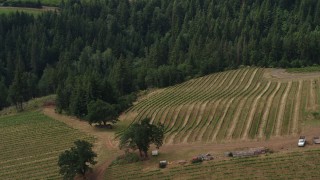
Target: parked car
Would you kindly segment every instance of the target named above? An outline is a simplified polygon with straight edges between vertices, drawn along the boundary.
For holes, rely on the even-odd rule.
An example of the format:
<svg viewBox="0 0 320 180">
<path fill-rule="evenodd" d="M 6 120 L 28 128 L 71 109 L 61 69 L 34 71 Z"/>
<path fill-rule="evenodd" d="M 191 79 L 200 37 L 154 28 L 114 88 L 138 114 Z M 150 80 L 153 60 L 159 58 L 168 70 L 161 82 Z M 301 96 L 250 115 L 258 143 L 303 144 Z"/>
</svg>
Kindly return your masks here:
<svg viewBox="0 0 320 180">
<path fill-rule="evenodd" d="M 320 140 L 319 136 L 317 136 L 313 138 L 313 143 L 316 144 L 320 144 Z"/>
<path fill-rule="evenodd" d="M 298 143 L 299 148 L 300 147 L 304 147 L 306 143 L 306 140 L 305 136 L 300 136 Z"/>
</svg>

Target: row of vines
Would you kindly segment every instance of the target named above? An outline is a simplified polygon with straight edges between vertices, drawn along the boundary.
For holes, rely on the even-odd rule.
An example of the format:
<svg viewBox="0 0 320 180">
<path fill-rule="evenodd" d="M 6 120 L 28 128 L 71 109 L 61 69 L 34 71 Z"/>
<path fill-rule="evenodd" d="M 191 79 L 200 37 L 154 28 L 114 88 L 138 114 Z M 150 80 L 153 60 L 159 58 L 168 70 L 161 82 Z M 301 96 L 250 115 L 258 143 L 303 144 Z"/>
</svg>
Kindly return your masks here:
<svg viewBox="0 0 320 180">
<path fill-rule="evenodd" d="M 201 141 L 208 142 L 226 140 L 224 139 L 269 138 L 272 136 L 281 136 L 285 135 L 296 134 L 301 131 L 301 124 L 307 112 L 313 111 L 318 104 L 319 100 L 318 94 L 319 90 L 318 79 L 309 80 L 271 81 L 263 78 L 265 69 L 259 68 L 243 68 L 243 69 L 227 71 L 206 76 L 191 80 L 181 84 L 167 88 L 151 97 L 140 102 L 127 111 L 128 114 L 132 113 L 137 114 L 132 122 L 138 121 L 144 118 L 151 118 L 153 123 L 161 122 L 165 124 L 166 130 L 165 143 L 176 143 Z M 128 118 L 126 119 L 131 122 L 133 120 Z"/>
<path fill-rule="evenodd" d="M 165 169 L 154 168 L 147 170 L 143 169 L 143 164 L 135 164 L 111 167 L 107 169 L 106 175 L 106 179 L 140 179 L 207 179 L 281 179 L 320 179 L 320 173 L 319 169 L 320 163 L 320 149 L 315 149 L 317 150 L 298 151 L 281 154 L 273 154 L 260 157 L 238 158 L 227 160 L 213 161 L 201 164 L 191 164 L 183 166 L 176 166 Z"/>
<path fill-rule="evenodd" d="M 0 175 L 1 179 L 62 179 L 59 173 L 59 168 L 57 164 L 59 155 L 63 151 L 70 148 L 75 140 L 80 139 L 88 140 L 92 142 L 94 138 L 87 136 L 87 135 L 69 127 L 62 123 L 49 118 L 39 112 L 29 112 L 16 115 L 0 117 Z"/>
</svg>

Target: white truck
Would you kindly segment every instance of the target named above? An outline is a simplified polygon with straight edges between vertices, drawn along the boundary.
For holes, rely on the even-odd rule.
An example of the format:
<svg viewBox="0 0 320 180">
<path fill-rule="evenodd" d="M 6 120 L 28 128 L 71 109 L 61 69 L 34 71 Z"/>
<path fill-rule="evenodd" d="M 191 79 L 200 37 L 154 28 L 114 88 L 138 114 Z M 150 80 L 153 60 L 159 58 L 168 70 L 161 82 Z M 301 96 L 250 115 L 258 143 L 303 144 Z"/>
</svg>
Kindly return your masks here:
<svg viewBox="0 0 320 180">
<path fill-rule="evenodd" d="M 298 143 L 298 147 L 304 147 L 306 143 L 306 139 L 305 136 L 300 136 Z"/>
</svg>

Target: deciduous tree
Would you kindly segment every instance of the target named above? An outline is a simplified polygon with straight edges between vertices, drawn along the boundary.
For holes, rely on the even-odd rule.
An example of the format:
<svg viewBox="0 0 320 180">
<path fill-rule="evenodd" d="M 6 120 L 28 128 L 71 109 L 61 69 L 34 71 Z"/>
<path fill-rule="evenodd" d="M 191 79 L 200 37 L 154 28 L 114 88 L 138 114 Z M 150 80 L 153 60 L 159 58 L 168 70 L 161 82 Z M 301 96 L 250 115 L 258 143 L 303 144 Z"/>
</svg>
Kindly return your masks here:
<svg viewBox="0 0 320 180">
<path fill-rule="evenodd" d="M 151 144 L 155 144 L 158 149 L 163 144 L 164 132 L 164 126 L 161 124 L 156 125 L 150 124 L 150 118 L 146 118 L 141 121 L 142 122 L 137 122 L 133 124 L 126 130 L 125 131 L 120 138 L 120 149 L 125 148 L 129 148 L 135 150 L 135 149 L 139 149 L 140 156 L 143 157 L 148 157 L 147 153 L 149 149 Z"/>
<path fill-rule="evenodd" d="M 61 154 L 60 154 L 58 162 L 58 164 L 60 168 L 60 174 L 63 175 L 64 179 L 73 179 L 77 175 L 85 176 L 86 172 L 91 169 L 89 165 L 93 165 L 97 163 L 93 159 L 98 156 L 97 155 L 92 149 L 93 145 L 90 143 L 86 141 L 82 140 L 78 140 L 74 142 L 75 146 L 76 147 L 73 147 L 69 150 L 67 150 Z"/>
</svg>

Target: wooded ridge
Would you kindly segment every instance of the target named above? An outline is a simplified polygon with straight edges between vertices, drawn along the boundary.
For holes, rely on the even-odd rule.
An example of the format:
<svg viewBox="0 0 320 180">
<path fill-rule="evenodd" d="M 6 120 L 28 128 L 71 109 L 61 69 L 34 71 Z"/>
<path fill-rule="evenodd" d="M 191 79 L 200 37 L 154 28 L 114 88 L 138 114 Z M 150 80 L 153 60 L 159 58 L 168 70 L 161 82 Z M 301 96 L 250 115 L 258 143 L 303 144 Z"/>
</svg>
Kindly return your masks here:
<svg viewBox="0 0 320 180">
<path fill-rule="evenodd" d="M 319 64 L 320 50 L 320 0 L 249 0 L 245 1 L 233 0 L 132 0 L 101 0 L 89 1 L 71 0 L 60 3 L 61 10 L 54 12 L 46 12 L 36 17 L 25 13 L 19 13 L 0 15 L 0 109 L 11 104 L 17 105 L 18 109 L 23 102 L 34 97 L 57 93 L 57 108 L 83 118 L 89 114 L 87 104 L 97 102 L 101 100 L 118 113 L 129 106 L 135 97 L 131 93 L 135 91 L 152 87 L 163 87 L 175 84 L 196 77 L 219 71 L 250 65 L 265 67 L 299 67 Z"/>
</svg>

